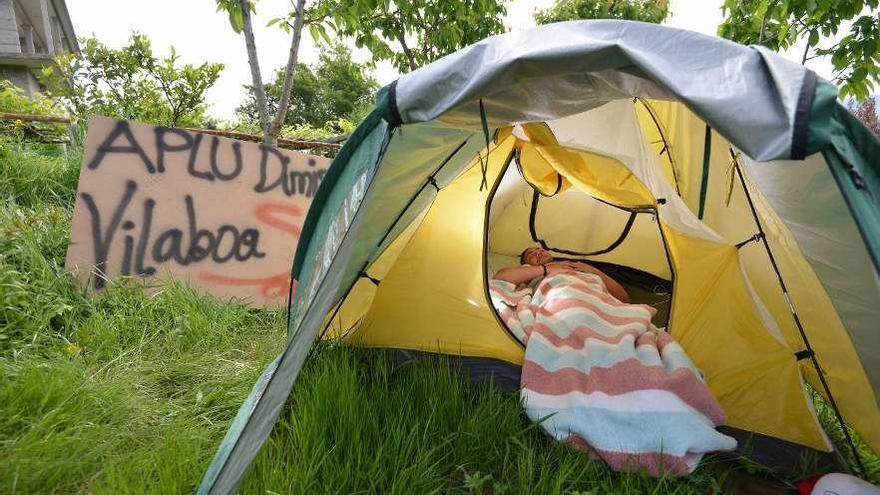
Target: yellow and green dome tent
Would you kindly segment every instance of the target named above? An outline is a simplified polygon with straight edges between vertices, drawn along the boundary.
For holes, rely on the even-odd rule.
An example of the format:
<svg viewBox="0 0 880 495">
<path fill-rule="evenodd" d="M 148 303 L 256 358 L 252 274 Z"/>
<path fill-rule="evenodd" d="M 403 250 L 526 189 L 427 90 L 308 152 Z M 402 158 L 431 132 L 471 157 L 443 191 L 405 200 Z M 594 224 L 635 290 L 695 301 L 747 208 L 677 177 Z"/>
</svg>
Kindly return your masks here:
<svg viewBox="0 0 880 495">
<path fill-rule="evenodd" d="M 348 344 L 488 360 L 516 369 L 524 350 L 499 321 L 488 298 L 487 279 L 499 267 L 514 264 L 523 248 L 538 244 L 557 254 L 619 267 L 648 284 L 667 329 L 687 350 L 726 411 L 730 429 L 762 439 L 769 450 L 796 446 L 827 453 L 833 448 L 817 420 L 806 385 L 821 393 L 834 409 L 876 452 L 880 447 L 880 142 L 836 101 L 836 88 L 805 68 L 764 49 L 661 26 L 622 21 L 582 21 L 550 25 L 489 38 L 406 75 L 380 92 L 376 108 L 357 128 L 331 166 L 309 212 L 291 272 L 298 286 L 290 308 L 288 346 L 267 368 L 239 412 L 202 482 L 200 493 L 231 493 L 268 435 L 315 338 L 341 339 Z"/>
</svg>

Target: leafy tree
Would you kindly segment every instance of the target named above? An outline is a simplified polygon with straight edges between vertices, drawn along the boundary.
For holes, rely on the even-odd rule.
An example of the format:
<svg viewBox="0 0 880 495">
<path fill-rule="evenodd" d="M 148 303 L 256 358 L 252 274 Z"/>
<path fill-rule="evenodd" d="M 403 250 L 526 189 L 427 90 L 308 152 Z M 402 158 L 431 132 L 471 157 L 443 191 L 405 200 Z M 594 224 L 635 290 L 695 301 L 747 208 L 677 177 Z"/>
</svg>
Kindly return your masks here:
<svg viewBox="0 0 880 495">
<path fill-rule="evenodd" d="M 665 20 L 669 13 L 668 0 L 557 0 L 553 7 L 535 12 L 534 17 L 538 25 L 564 21 L 584 19 L 619 19 L 632 20 L 653 23 L 660 23 Z"/>
<path fill-rule="evenodd" d="M 840 87 L 840 97 L 852 96 L 860 100 L 867 98 L 876 83 L 880 83 L 880 14 L 877 10 L 880 0 L 725 0 L 723 8 L 726 18 L 717 31 L 720 36 L 745 44 L 760 44 L 777 51 L 788 49 L 800 40 L 807 40 L 801 63 L 817 57 L 830 56 L 835 72 L 833 79 Z M 848 33 L 835 45 L 822 39 L 837 35 L 841 24 L 853 20 Z M 867 6 L 873 12 L 863 13 Z"/>
<path fill-rule="evenodd" d="M 253 82 L 252 89 L 263 135 L 263 142 L 270 145 L 275 144 L 284 124 L 290 101 L 289 97 L 296 69 L 298 65 L 297 61 L 303 23 L 303 14 L 305 6 L 305 0 L 296 0 L 293 11 L 289 17 L 293 22 L 282 22 L 282 27 L 292 35 L 288 61 L 284 69 L 284 75 L 278 103 L 274 118 L 270 122 L 266 93 L 259 67 L 253 30 L 251 14 L 255 11 L 255 0 L 217 0 L 217 11 L 224 11 L 228 13 L 231 25 L 234 31 L 244 35 L 245 43 Z M 272 24 L 284 20 L 279 18 L 272 20 Z"/>
<path fill-rule="evenodd" d="M 877 108 L 877 96 L 872 96 L 857 104 L 851 101 L 847 108 L 880 138 L 880 117 L 878 117 Z"/>
<path fill-rule="evenodd" d="M 38 93 L 29 98 L 24 91 L 6 80 L 1 80 L 0 85 L 0 112 L 20 114 L 50 116 L 64 116 L 64 110 L 59 108 L 55 101 Z M 39 141 L 54 142 L 62 142 L 67 136 L 67 129 L 66 124 L 46 122 L 28 122 L 17 120 L 0 120 L 0 134 L 13 137 L 17 139 L 35 139 Z"/>
<path fill-rule="evenodd" d="M 291 104 L 295 110 L 287 113 L 284 124 L 290 126 L 308 125 L 314 128 L 321 128 L 330 123 L 331 128 L 337 128 L 337 132 L 343 132 L 336 123 L 341 119 L 357 121 L 361 118 L 371 103 L 371 97 L 377 87 L 376 81 L 366 73 L 363 67 L 352 61 L 350 49 L 338 43 L 321 51 L 318 65 L 313 68 L 305 64 L 297 64 L 290 94 Z M 283 86 L 284 70 L 277 70 L 274 81 L 265 85 L 268 111 L 277 112 Z M 237 110 L 244 121 L 258 122 L 259 118 L 253 86 L 249 86 L 246 100 Z"/>
<path fill-rule="evenodd" d="M 318 0 L 306 11 L 306 21 L 314 38 L 329 42 L 328 29 L 340 36 L 354 38 L 357 48 L 366 47 L 372 54 L 374 62 L 388 60 L 401 72 L 411 71 L 467 45 L 505 30 L 500 18 L 506 13 L 505 0 L 490 0 Z"/>
<path fill-rule="evenodd" d="M 118 49 L 109 48 L 94 37 L 82 40 L 82 54 L 60 54 L 56 60 L 58 66 L 45 68 L 40 78 L 52 96 L 59 98 L 76 119 L 88 119 L 95 114 L 168 126 L 189 126 L 198 125 L 205 120 L 204 94 L 217 80 L 223 68 L 222 64 L 212 63 L 178 65 L 179 57 L 172 46 L 170 56 L 160 59 L 155 56 L 149 39 L 142 34 L 132 33 L 128 45 Z"/>
</svg>

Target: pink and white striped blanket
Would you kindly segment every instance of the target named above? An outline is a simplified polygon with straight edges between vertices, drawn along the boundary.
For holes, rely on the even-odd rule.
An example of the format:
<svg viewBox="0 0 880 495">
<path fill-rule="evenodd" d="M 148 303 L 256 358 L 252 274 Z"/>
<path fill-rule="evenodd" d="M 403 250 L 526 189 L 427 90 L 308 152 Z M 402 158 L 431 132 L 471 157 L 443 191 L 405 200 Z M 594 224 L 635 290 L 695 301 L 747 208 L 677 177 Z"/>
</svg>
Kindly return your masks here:
<svg viewBox="0 0 880 495">
<path fill-rule="evenodd" d="M 637 471 L 644 469 L 655 478 L 665 474 L 681 476 L 693 471 L 705 453 L 736 448 L 735 440 L 716 431 L 714 427 L 725 422 L 725 414 L 681 346 L 666 332 L 655 327 L 650 321 L 656 309 L 646 305 L 623 303 L 611 296 L 599 276 L 572 271 L 546 277 L 533 286 L 518 290 L 509 281 L 490 280 L 490 296 L 504 323 L 526 346 L 521 382 L 521 395 L 527 415 L 553 437 L 604 461 L 615 471 Z"/>
</svg>

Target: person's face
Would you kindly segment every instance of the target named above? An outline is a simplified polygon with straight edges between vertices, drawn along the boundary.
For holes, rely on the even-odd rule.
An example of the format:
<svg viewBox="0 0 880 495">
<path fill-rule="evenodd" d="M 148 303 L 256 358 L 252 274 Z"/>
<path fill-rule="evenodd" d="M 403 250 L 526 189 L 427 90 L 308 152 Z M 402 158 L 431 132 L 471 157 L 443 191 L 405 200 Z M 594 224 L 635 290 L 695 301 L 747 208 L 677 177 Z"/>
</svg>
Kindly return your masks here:
<svg viewBox="0 0 880 495">
<path fill-rule="evenodd" d="M 527 264 L 535 266 L 545 264 L 553 261 L 553 257 L 551 253 L 539 247 L 535 247 L 529 248 L 524 252 L 523 258 L 526 263 Z"/>
</svg>

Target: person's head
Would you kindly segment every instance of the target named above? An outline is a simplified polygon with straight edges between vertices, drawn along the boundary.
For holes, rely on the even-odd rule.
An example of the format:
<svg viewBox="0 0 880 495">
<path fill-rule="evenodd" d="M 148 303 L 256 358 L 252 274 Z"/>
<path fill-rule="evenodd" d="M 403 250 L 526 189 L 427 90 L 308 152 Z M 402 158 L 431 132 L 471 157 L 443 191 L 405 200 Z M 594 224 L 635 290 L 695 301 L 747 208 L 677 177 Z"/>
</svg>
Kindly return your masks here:
<svg viewBox="0 0 880 495">
<path fill-rule="evenodd" d="M 540 247 L 534 246 L 522 251 L 520 258 L 521 264 L 526 264 L 536 266 L 545 264 L 553 261 L 553 257 L 550 252 Z"/>
</svg>

